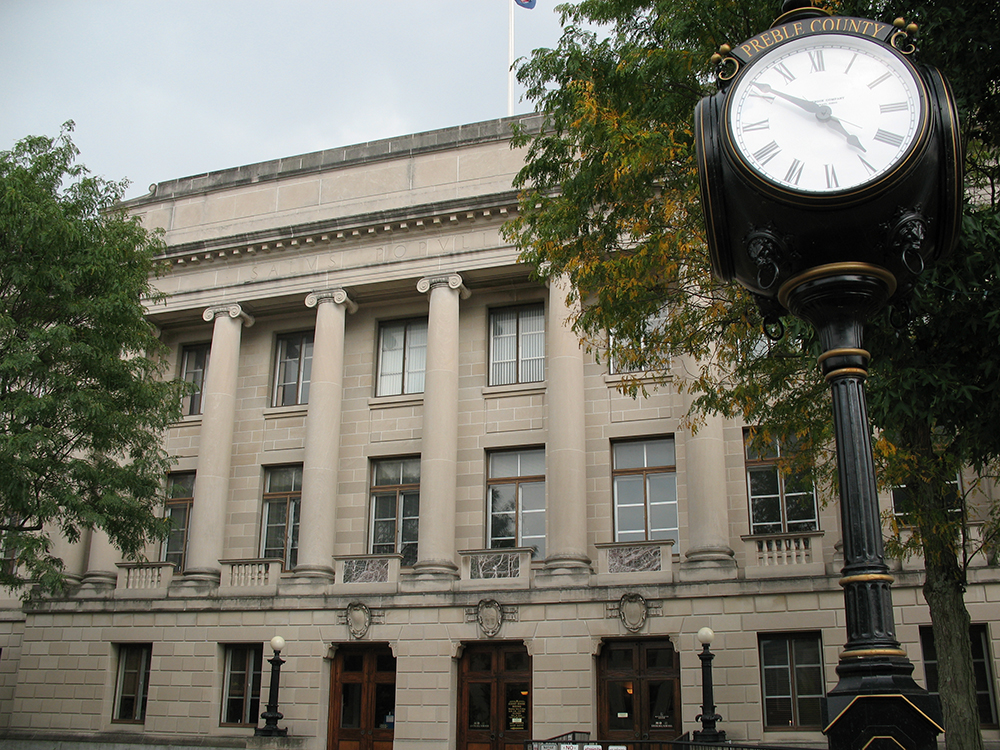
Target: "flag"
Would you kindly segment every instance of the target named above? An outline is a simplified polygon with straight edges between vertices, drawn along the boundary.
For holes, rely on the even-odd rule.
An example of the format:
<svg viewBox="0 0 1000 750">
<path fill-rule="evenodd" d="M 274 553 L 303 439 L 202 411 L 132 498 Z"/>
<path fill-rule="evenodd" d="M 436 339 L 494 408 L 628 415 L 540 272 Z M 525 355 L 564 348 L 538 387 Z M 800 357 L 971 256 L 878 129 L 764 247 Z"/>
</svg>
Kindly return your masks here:
<svg viewBox="0 0 1000 750">
<path fill-rule="evenodd" d="M 534 9 L 536 2 L 536 0 L 513 0 L 517 5 L 523 8 L 530 9 Z"/>
</svg>

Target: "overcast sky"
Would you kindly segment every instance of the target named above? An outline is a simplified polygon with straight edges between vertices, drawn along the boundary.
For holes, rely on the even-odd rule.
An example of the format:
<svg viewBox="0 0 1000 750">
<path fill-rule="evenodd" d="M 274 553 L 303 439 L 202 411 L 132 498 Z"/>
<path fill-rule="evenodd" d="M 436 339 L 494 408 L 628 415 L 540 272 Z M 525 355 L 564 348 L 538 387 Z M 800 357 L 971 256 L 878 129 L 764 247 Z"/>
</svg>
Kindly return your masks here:
<svg viewBox="0 0 1000 750">
<path fill-rule="evenodd" d="M 146 193 L 150 183 L 334 147 L 507 116 L 510 0 L 69 0 L 0 0 L 0 151 L 27 135 L 57 135 L 62 122 L 75 120 L 74 140 L 89 171 L 111 179 L 129 178 L 128 198 Z M 555 6 L 564 0 L 538 0 L 535 9 L 514 8 L 515 57 L 525 56 L 534 48 L 556 46 L 561 32 Z M 515 114 L 533 109 L 515 90 Z"/>
</svg>

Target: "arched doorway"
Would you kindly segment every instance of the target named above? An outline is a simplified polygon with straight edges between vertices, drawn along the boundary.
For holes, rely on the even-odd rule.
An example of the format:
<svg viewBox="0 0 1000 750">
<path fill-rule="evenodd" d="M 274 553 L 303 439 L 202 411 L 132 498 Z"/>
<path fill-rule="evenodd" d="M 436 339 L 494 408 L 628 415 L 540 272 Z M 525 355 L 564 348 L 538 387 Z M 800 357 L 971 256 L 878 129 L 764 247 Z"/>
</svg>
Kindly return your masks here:
<svg viewBox="0 0 1000 750">
<path fill-rule="evenodd" d="M 680 674 L 679 655 L 669 639 L 642 639 L 638 640 L 609 640 L 605 642 L 598 659 L 598 738 L 607 741 L 651 740 L 669 741 L 681 735 L 680 698 Z"/>
<path fill-rule="evenodd" d="M 396 659 L 387 644 L 340 646 L 335 653 L 332 665 L 330 700 L 328 750 L 392 750 L 394 736 Z"/>
<path fill-rule="evenodd" d="M 470 643 L 464 647 L 459 666 L 458 750 L 522 750 L 526 741 L 531 739 L 531 658 L 522 642 Z"/>
</svg>

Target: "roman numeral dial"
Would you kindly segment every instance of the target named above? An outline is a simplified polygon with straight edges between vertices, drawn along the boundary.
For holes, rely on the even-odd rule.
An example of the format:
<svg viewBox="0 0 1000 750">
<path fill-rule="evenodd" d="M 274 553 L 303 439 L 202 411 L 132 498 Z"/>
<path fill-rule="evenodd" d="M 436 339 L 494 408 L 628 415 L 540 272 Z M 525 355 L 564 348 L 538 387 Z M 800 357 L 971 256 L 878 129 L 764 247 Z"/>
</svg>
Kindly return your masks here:
<svg viewBox="0 0 1000 750">
<path fill-rule="evenodd" d="M 726 98 L 727 146 L 743 170 L 782 192 L 820 196 L 852 192 L 888 178 L 895 173 L 926 134 L 926 91 L 908 61 L 884 43 L 865 37 L 838 33 L 816 33 L 797 36 L 758 51 L 737 77 Z"/>
</svg>

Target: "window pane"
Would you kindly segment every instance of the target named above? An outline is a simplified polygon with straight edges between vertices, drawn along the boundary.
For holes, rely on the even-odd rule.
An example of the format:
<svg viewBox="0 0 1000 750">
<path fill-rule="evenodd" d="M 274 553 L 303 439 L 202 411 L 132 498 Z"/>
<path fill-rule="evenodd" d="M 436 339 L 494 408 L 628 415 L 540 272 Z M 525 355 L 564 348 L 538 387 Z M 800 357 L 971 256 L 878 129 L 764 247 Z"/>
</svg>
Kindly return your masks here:
<svg viewBox="0 0 1000 750">
<path fill-rule="evenodd" d="M 649 441 L 644 444 L 646 448 L 646 461 L 645 465 L 650 467 L 671 466 L 675 465 L 674 441 L 670 439 Z"/>
<path fill-rule="evenodd" d="M 669 729 L 673 727 L 674 721 L 674 681 L 649 681 L 648 686 L 648 714 L 649 728 L 655 730 Z"/>
<path fill-rule="evenodd" d="M 616 443 L 613 448 L 614 454 L 614 469 L 619 470 L 641 468 L 645 467 L 645 451 L 643 443 L 631 442 L 624 443 Z"/>
<path fill-rule="evenodd" d="M 506 451 L 504 452 L 496 452 L 490 454 L 490 461 L 489 474 L 490 478 L 497 478 L 516 477 L 520 475 L 519 470 L 519 460 L 518 453 L 513 451 Z"/>
<path fill-rule="evenodd" d="M 528 683 L 507 683 L 505 687 L 505 716 L 504 725 L 507 731 L 525 730 L 529 728 L 527 719 L 530 695 Z"/>
<path fill-rule="evenodd" d="M 633 716 L 633 682 L 608 682 L 608 728 L 613 731 L 626 731 L 637 729 Z"/>
<path fill-rule="evenodd" d="M 492 685 L 487 683 L 473 683 L 468 685 L 468 701 L 469 705 L 468 728 L 472 730 L 487 730 L 491 728 Z"/>
<path fill-rule="evenodd" d="M 361 707 L 362 685 L 359 683 L 343 683 L 342 688 L 341 727 L 347 729 L 358 729 L 361 725 Z"/>
<path fill-rule="evenodd" d="M 400 476 L 402 484 L 418 484 L 420 480 L 420 458 L 409 458 L 401 461 Z"/>
<path fill-rule="evenodd" d="M 374 708 L 375 716 L 375 727 L 381 729 L 390 729 L 394 728 L 395 716 L 395 684 L 377 683 L 375 686 L 375 704 Z"/>
<path fill-rule="evenodd" d="M 517 315 L 515 310 L 499 310 L 491 312 L 490 318 L 491 336 L 491 356 L 490 385 L 502 385 L 515 383 L 517 376 L 516 362 L 517 354 Z"/>
<path fill-rule="evenodd" d="M 380 331 L 380 349 L 378 386 L 375 395 L 397 395 L 402 392 L 404 347 L 404 333 L 405 329 L 403 323 L 383 324 Z"/>
<path fill-rule="evenodd" d="M 406 373 L 406 383 L 404 393 L 423 393 L 425 378 L 427 338 L 427 321 L 412 321 L 407 328 L 406 357 L 405 367 Z"/>
</svg>

